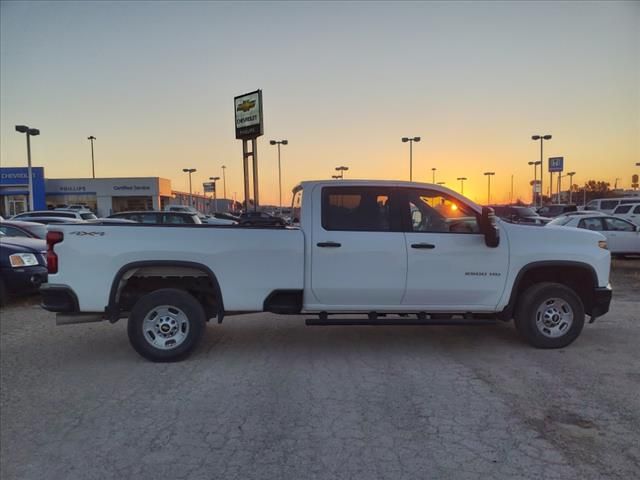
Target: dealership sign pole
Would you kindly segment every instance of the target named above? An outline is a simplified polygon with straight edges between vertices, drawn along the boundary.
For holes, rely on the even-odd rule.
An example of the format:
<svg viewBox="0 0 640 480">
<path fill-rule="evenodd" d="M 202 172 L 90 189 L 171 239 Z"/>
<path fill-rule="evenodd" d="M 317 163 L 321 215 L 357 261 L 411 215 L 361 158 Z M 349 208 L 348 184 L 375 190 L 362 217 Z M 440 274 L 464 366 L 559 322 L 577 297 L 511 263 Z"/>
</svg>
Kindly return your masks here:
<svg viewBox="0 0 640 480">
<path fill-rule="evenodd" d="M 560 203 L 560 197 L 561 177 L 563 170 L 563 165 L 564 157 L 550 157 L 548 160 L 548 168 L 550 175 L 550 201 L 553 202 L 552 198 L 553 190 L 553 182 L 552 180 L 553 172 L 558 172 L 559 175 L 558 182 L 557 203 Z"/>
<path fill-rule="evenodd" d="M 245 211 L 249 210 L 250 197 L 249 180 L 249 156 L 253 161 L 254 210 L 258 210 L 259 201 L 258 161 L 257 146 L 257 137 L 261 136 L 264 132 L 262 100 L 262 90 L 256 90 L 256 91 L 241 95 L 234 98 L 235 122 L 236 139 L 241 139 L 243 143 L 243 158 L 244 180 L 245 206 Z M 249 140 L 251 143 L 251 151 L 249 151 Z"/>
</svg>

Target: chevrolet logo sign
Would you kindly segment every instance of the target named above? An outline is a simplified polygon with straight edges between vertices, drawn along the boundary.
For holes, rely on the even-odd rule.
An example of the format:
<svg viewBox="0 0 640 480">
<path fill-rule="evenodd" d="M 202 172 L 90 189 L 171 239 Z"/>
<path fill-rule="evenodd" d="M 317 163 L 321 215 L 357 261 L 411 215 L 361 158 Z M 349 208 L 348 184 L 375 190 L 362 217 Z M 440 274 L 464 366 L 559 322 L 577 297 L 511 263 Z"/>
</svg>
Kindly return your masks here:
<svg viewBox="0 0 640 480">
<path fill-rule="evenodd" d="M 247 112 L 248 111 L 255 107 L 256 101 L 254 100 L 245 100 L 237 106 L 237 111 Z"/>
</svg>

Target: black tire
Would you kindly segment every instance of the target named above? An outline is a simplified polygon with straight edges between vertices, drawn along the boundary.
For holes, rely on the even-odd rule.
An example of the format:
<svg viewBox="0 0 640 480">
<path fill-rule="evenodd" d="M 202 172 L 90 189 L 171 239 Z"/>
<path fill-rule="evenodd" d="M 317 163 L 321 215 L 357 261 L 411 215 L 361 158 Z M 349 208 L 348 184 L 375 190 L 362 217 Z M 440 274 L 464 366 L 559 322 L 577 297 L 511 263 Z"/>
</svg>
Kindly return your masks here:
<svg viewBox="0 0 640 480">
<path fill-rule="evenodd" d="M 0 306 L 5 306 L 8 302 L 8 293 L 3 279 L 1 277 L 0 280 Z"/>
<path fill-rule="evenodd" d="M 206 316 L 202 305 L 191 295 L 183 290 L 167 288 L 158 290 L 145 295 L 138 300 L 131 311 L 128 322 L 128 334 L 131 345 L 142 357 L 155 362 L 172 362 L 184 359 L 196 348 L 204 332 L 206 321 Z M 155 308 L 169 306 L 169 312 L 173 312 L 180 323 L 176 332 L 181 331 L 180 325 L 189 324 L 185 327 L 186 333 L 182 333 L 180 343 L 175 346 L 171 346 L 172 337 L 164 341 L 164 337 L 158 336 L 158 342 L 167 345 L 164 349 L 154 346 L 149 338 L 154 337 L 159 333 L 158 326 L 155 332 L 149 323 L 145 324 L 145 318 L 155 313 L 155 317 L 159 315 Z M 161 318 L 168 318 L 167 323 L 171 322 L 170 315 Z"/>
<path fill-rule="evenodd" d="M 514 317 L 516 329 L 522 338 L 534 347 L 548 349 L 565 347 L 572 343 L 580 334 L 584 325 L 585 316 L 583 303 L 577 294 L 570 288 L 562 284 L 546 282 L 532 285 L 519 298 Z M 565 303 L 564 308 L 571 311 L 573 318 L 566 331 L 560 331 L 556 337 L 549 336 L 552 330 L 543 325 L 539 328 L 538 315 L 538 310 L 543 308 L 544 304 L 553 299 L 559 299 Z M 556 304 L 548 304 L 548 308 L 556 308 Z M 561 319 L 558 323 L 561 327 L 563 323 Z M 540 321 L 544 318 L 542 313 Z"/>
</svg>

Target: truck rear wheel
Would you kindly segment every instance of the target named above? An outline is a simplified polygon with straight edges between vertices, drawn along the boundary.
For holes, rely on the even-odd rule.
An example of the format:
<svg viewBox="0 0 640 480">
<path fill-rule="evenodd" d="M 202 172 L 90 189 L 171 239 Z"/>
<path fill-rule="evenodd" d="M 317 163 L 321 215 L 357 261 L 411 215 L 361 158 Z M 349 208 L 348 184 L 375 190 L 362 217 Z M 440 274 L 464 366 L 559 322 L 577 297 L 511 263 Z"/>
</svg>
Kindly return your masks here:
<svg viewBox="0 0 640 480">
<path fill-rule="evenodd" d="M 522 338 L 536 348 L 562 348 L 572 343 L 579 335 L 583 329 L 585 316 L 584 307 L 580 298 L 572 289 L 562 284 L 545 282 L 531 286 L 524 292 L 519 300 L 514 317 L 516 329 Z"/>
<path fill-rule="evenodd" d="M 142 297 L 137 301 L 132 310 L 128 322 L 128 334 L 131 345 L 142 356 L 154 362 L 167 362 L 176 361 L 186 358 L 197 345 L 204 331 L 206 318 L 203 308 L 199 302 L 190 294 L 182 290 L 169 288 L 157 290 Z"/>
</svg>

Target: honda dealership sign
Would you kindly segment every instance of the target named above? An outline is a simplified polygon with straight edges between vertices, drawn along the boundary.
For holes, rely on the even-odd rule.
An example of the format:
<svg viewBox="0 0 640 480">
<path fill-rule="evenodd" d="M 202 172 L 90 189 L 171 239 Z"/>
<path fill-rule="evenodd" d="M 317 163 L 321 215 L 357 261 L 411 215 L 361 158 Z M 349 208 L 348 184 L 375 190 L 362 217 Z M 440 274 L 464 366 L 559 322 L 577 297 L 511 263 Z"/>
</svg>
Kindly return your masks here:
<svg viewBox="0 0 640 480">
<path fill-rule="evenodd" d="M 263 135 L 264 131 L 263 121 L 262 94 L 261 89 L 256 91 L 241 95 L 234 98 L 235 112 L 236 139 L 250 139 Z"/>
<path fill-rule="evenodd" d="M 548 171 L 551 172 L 562 172 L 563 170 L 563 157 L 550 157 L 549 160 L 548 167 Z"/>
</svg>

